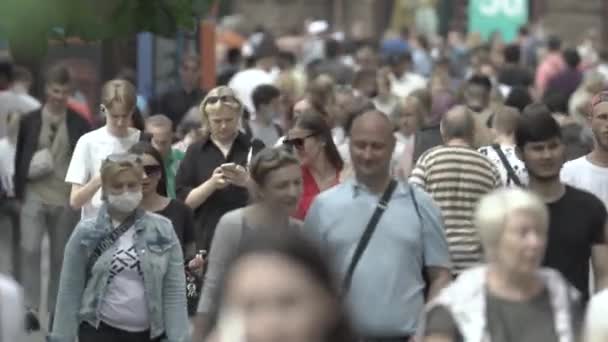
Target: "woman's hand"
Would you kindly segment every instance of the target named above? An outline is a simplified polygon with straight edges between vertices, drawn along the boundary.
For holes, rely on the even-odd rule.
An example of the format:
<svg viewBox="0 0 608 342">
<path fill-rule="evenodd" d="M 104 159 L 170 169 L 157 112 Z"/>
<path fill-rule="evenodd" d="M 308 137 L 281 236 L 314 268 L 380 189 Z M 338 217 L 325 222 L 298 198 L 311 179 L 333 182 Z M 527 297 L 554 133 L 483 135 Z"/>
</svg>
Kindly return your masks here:
<svg viewBox="0 0 608 342">
<path fill-rule="evenodd" d="M 225 175 L 223 170 L 221 166 L 215 169 L 210 179 L 209 180 L 215 190 L 220 190 L 228 186 L 229 182 Z"/>
<path fill-rule="evenodd" d="M 189 261 L 188 266 L 189 269 L 194 272 L 200 275 L 204 269 L 204 266 L 206 261 L 203 256 L 204 255 L 198 254 L 193 258 L 193 259 Z"/>
<path fill-rule="evenodd" d="M 225 168 L 221 170 L 223 170 L 223 174 L 225 178 L 229 183 L 242 187 L 246 187 L 248 183 L 249 179 L 249 175 L 247 171 L 244 166 L 239 165 L 229 168 Z"/>
</svg>

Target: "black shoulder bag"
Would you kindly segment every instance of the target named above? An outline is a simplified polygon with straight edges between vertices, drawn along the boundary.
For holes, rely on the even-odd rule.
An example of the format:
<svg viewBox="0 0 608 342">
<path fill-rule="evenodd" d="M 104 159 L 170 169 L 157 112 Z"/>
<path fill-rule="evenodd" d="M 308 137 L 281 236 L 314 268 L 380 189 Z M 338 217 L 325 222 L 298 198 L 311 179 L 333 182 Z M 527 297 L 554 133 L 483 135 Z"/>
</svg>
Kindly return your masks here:
<svg viewBox="0 0 608 342">
<path fill-rule="evenodd" d="M 394 191 L 398 183 L 396 180 L 392 179 L 380 200 L 373 214 L 364 231 L 356 248 L 352 259 L 345 276 L 342 288 L 342 294 L 345 295 L 350 288 L 354 271 L 371 238 L 380 219 L 386 209 Z"/>
<path fill-rule="evenodd" d="M 522 184 L 511 165 L 506 157 L 506 156 L 498 144 L 493 144 L 492 147 L 499 157 L 501 161 L 501 162 L 505 168 L 507 173 L 507 184 L 505 185 L 509 185 L 509 181 L 511 181 L 516 185 L 520 187 L 522 186 Z"/>
<path fill-rule="evenodd" d="M 86 269 L 87 280 L 90 277 L 92 269 L 95 264 L 101 255 L 117 242 L 117 240 L 132 227 L 139 215 L 137 210 L 133 213 L 126 219 L 107 236 L 105 237 L 99 242 L 89 258 Z"/>
</svg>

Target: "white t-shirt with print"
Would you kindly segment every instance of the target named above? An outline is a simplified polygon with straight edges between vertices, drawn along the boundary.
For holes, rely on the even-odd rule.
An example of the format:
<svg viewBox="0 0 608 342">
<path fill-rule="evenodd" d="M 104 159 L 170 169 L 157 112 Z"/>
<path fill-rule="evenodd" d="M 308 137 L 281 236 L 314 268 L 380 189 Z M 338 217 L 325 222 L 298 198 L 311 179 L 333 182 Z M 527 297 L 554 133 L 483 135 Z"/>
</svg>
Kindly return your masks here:
<svg viewBox="0 0 608 342">
<path fill-rule="evenodd" d="M 591 193 L 597 196 L 608 208 L 608 168 L 598 166 L 590 162 L 587 158 L 587 156 L 584 156 L 565 163 L 561 171 L 561 180 L 566 184 Z"/>
<path fill-rule="evenodd" d="M 515 174 L 523 185 L 528 185 L 528 173 L 523 162 L 517 156 L 515 150 L 515 146 L 501 145 L 500 148 L 505 155 L 507 160 L 513 169 Z M 498 154 L 492 146 L 483 146 L 477 151 L 487 157 L 497 168 L 500 174 L 502 183 L 503 184 L 509 187 L 517 185 L 508 179 L 508 173 Z"/>
<path fill-rule="evenodd" d="M 149 317 L 145 292 L 144 283 L 140 262 L 134 243 L 134 237 L 135 229 L 132 227 L 120 237 L 116 243 L 117 248 L 112 257 L 108 287 L 100 308 L 101 320 L 111 326 L 123 330 L 133 332 L 141 332 L 149 329 Z"/>
<path fill-rule="evenodd" d="M 140 131 L 130 127 L 128 136 L 121 138 L 116 137 L 110 134 L 106 126 L 105 126 L 85 134 L 78 141 L 74 150 L 72 157 L 66 176 L 65 181 L 72 184 L 85 185 L 95 176 L 99 175 L 102 163 L 109 155 L 127 152 L 140 138 Z M 82 219 L 96 217 L 98 211 L 102 204 L 101 193 L 101 189 L 95 193 L 91 201 L 87 202 L 82 208 Z"/>
</svg>

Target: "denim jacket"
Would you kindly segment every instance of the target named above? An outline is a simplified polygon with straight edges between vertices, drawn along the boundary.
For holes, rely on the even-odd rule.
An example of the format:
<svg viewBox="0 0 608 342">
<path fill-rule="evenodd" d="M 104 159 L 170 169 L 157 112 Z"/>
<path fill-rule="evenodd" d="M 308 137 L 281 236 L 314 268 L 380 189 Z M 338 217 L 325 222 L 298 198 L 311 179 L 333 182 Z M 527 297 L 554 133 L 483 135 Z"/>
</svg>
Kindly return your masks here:
<svg viewBox="0 0 608 342">
<path fill-rule="evenodd" d="M 153 339 L 165 334 L 164 342 L 189 342 L 188 323 L 185 288 L 184 261 L 179 241 L 169 220 L 153 213 L 145 212 L 134 223 L 134 242 L 140 260 L 149 313 L 151 338 Z M 53 328 L 47 341 L 54 342 L 74 342 L 78 333 L 79 324 L 86 322 L 96 327 L 100 324 L 100 307 L 107 290 L 111 261 L 117 246 L 111 247 L 102 254 L 92 268 L 87 280 L 86 271 L 89 258 L 100 241 L 112 231 L 111 220 L 104 205 L 97 218 L 83 220 L 77 225 L 66 246 L 59 288 Z"/>
</svg>

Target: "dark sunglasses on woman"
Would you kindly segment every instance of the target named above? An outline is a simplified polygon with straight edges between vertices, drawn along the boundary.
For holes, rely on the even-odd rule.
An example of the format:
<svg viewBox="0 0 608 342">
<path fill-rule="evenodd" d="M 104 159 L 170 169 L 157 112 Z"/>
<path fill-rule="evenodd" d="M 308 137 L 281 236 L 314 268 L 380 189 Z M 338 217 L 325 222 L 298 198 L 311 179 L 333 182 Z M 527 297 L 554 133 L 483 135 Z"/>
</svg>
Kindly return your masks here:
<svg viewBox="0 0 608 342">
<path fill-rule="evenodd" d="M 161 174 L 162 170 L 162 166 L 160 165 L 145 165 L 143 167 L 145 174 L 149 177 L 155 176 L 159 176 Z"/>
<path fill-rule="evenodd" d="M 299 149 L 303 148 L 305 140 L 308 138 L 318 135 L 314 133 L 313 133 L 306 136 L 298 138 L 294 138 L 290 139 L 288 138 L 284 140 L 283 144 L 292 147 L 296 147 L 294 148 Z"/>
</svg>

